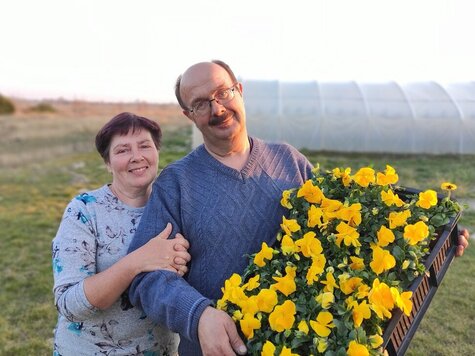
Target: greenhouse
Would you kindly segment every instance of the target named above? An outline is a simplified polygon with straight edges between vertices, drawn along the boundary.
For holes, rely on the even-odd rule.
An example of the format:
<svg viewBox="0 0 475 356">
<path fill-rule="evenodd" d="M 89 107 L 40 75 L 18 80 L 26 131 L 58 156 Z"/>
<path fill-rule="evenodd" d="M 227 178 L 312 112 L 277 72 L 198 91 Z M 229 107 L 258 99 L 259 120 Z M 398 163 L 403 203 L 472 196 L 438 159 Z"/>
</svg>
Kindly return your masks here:
<svg viewBox="0 0 475 356">
<path fill-rule="evenodd" d="M 475 82 L 459 83 L 444 85 L 434 82 L 428 82 L 401 84 L 396 82 L 376 83 L 344 82 L 290 82 L 243 80 L 243 86 L 249 134 L 269 141 L 286 142 L 300 149 L 351 152 L 455 154 L 475 154 Z M 201 143 L 201 135 L 194 129 L 194 145 Z"/>
</svg>

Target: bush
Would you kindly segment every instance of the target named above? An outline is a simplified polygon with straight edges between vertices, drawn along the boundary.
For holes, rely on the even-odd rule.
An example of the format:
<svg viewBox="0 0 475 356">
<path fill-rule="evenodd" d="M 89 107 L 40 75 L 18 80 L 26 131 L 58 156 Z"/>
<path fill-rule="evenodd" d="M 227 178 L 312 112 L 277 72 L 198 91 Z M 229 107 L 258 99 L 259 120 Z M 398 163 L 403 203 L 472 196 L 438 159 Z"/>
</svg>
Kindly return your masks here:
<svg viewBox="0 0 475 356">
<path fill-rule="evenodd" d="M 29 111 L 40 113 L 55 113 L 56 111 L 56 110 L 51 104 L 43 102 L 41 102 L 29 108 Z"/>
<path fill-rule="evenodd" d="M 14 112 L 15 111 L 15 107 L 12 101 L 9 99 L 5 97 L 0 94 L 0 114 L 10 114 Z"/>
</svg>

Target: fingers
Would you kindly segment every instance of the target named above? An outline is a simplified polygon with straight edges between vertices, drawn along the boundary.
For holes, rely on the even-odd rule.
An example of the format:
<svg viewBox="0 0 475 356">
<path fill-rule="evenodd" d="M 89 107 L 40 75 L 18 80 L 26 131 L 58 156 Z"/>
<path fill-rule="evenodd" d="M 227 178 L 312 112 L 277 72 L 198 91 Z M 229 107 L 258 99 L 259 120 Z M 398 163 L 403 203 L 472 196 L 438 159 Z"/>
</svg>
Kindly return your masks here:
<svg viewBox="0 0 475 356">
<path fill-rule="evenodd" d="M 176 246 L 176 248 L 180 248 L 181 250 L 185 249 L 185 250 L 189 248 L 190 246 L 188 240 L 185 239 L 182 234 L 178 233 L 175 236 L 175 241 L 176 241 L 178 246 Z M 177 250 L 178 252 L 178 249 Z"/>
<path fill-rule="evenodd" d="M 469 233 L 467 229 L 463 229 L 459 231 L 458 244 L 456 249 L 455 256 L 459 257 L 463 255 L 464 254 L 464 250 L 468 247 L 469 243 L 468 241 L 469 235 Z"/>
<path fill-rule="evenodd" d="M 157 235 L 160 239 L 168 239 L 172 231 L 172 224 L 168 222 L 164 230 Z"/>
<path fill-rule="evenodd" d="M 459 244 L 456 248 L 455 255 L 457 257 L 459 257 L 463 255 L 464 251 L 464 247 L 460 245 Z"/>
<path fill-rule="evenodd" d="M 175 256 L 173 262 L 176 266 L 185 265 L 191 260 L 191 257 L 188 253 L 187 255 L 183 257 L 184 256 Z"/>
<path fill-rule="evenodd" d="M 232 323 L 227 323 L 225 324 L 225 328 L 229 338 L 229 341 L 234 351 L 239 355 L 245 355 L 247 352 L 246 346 L 239 336 L 235 325 L 234 322 L 230 322 Z"/>
</svg>

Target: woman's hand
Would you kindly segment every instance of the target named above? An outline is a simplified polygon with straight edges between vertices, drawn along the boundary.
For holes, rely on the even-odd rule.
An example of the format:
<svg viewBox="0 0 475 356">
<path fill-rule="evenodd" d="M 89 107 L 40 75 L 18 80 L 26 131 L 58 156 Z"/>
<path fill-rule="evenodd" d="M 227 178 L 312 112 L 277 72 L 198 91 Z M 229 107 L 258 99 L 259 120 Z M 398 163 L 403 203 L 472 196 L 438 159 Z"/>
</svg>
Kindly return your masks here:
<svg viewBox="0 0 475 356">
<path fill-rule="evenodd" d="M 172 230 L 172 226 L 169 222 L 164 230 L 158 235 L 147 242 L 146 244 L 135 251 L 138 261 L 140 261 L 140 272 L 148 272 L 160 269 L 169 270 L 178 273 L 181 277 L 186 273 L 188 269 L 186 265 L 191 259 L 189 252 L 188 254 L 189 243 L 181 234 L 177 233 L 174 239 L 168 239 Z"/>
</svg>

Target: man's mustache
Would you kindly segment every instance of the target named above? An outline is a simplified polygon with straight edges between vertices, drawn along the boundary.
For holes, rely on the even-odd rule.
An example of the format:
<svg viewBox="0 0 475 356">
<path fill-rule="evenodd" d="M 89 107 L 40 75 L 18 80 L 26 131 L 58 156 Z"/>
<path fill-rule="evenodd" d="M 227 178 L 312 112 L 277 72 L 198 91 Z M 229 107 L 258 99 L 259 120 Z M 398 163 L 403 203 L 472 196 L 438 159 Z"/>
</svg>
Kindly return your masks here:
<svg viewBox="0 0 475 356">
<path fill-rule="evenodd" d="M 217 116 L 212 116 L 209 122 L 209 125 L 212 126 L 217 126 L 224 122 L 226 120 L 232 115 L 230 114 L 225 114 L 227 115 Z"/>
</svg>

